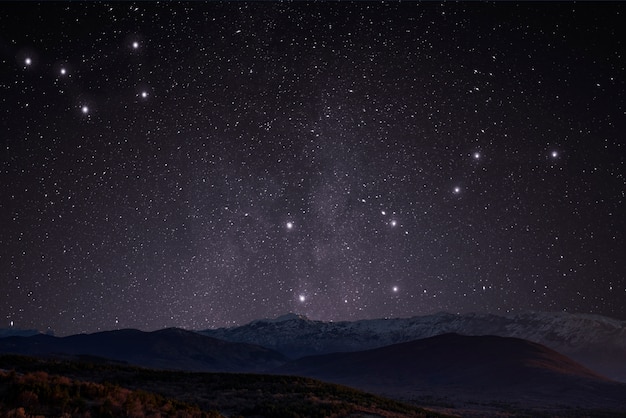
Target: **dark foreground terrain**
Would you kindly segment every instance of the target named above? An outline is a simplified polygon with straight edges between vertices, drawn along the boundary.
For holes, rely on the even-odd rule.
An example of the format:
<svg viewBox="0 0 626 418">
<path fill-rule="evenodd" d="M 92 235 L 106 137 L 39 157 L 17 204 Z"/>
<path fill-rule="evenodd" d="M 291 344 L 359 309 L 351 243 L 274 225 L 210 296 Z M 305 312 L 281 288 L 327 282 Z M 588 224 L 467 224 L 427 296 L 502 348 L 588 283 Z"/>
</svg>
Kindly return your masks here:
<svg viewBox="0 0 626 418">
<path fill-rule="evenodd" d="M 179 329 L 167 329 L 148 333 L 135 330 L 123 330 L 58 338 L 44 335 L 0 338 L 0 352 L 7 353 L 0 357 L 1 411 L 46 416 L 166 416 L 203 416 L 207 415 L 279 417 L 423 416 L 433 411 L 460 416 L 626 416 L 626 384 L 611 380 L 542 345 L 518 338 L 448 334 L 366 350 L 305 357 L 291 361 L 283 354 L 259 345 L 225 341 Z"/>
<path fill-rule="evenodd" d="M 543 408 L 536 405 L 531 409 L 518 402 L 479 401 L 463 398 L 452 391 L 426 394 L 415 393 L 403 403 L 340 385 L 302 377 L 273 375 L 226 373 L 195 373 L 179 371 L 163 371 L 110 363 L 105 359 L 87 358 L 83 361 L 49 360 L 20 356 L 0 355 L 0 417 L 44 416 L 49 417 L 155 417 L 359 417 L 367 418 L 384 417 L 435 417 L 452 416 L 475 417 L 611 417 L 626 416 L 625 412 L 599 408 L 587 409 L 568 406 Z"/>
<path fill-rule="evenodd" d="M 444 415 L 342 386 L 300 377 L 226 373 L 198 373 L 152 370 L 103 362 L 47 360 L 18 356 L 0 356 L 0 416 L 93 417 L 217 417 L 225 416 L 268 417 L 439 417 Z"/>
</svg>

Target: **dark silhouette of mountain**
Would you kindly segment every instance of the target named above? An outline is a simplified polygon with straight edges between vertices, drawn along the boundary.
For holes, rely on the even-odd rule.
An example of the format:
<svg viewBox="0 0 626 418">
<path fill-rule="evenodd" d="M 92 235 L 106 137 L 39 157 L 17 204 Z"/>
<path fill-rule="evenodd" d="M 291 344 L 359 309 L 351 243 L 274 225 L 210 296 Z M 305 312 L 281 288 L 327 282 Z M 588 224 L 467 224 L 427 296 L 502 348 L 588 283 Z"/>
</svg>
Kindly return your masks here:
<svg viewBox="0 0 626 418">
<path fill-rule="evenodd" d="M 518 403 L 526 406 L 561 405 L 622 410 L 626 412 L 626 385 L 612 381 L 599 375 L 568 358 L 544 346 L 521 339 L 490 336 L 463 336 L 456 334 L 446 334 L 438 336 L 365 351 L 305 357 L 277 368 L 276 373 L 307 376 L 389 395 L 413 398 L 428 394 L 478 400 L 499 400 Z"/>
<path fill-rule="evenodd" d="M 12 328 L 0 328 L 0 338 L 10 337 L 15 336 L 26 336 L 24 337 L 40 334 L 39 330 L 33 329 L 22 329 L 16 328 L 10 327 Z"/>
<path fill-rule="evenodd" d="M 243 326 L 202 331 L 205 335 L 229 341 L 256 344 L 279 351 L 290 358 L 344 351 L 359 351 L 426 338 L 447 333 L 456 333 L 466 335 L 492 335 L 521 338 L 541 344 L 559 352 L 612 379 L 626 382 L 626 322 L 598 315 L 568 313 L 564 312 L 522 312 L 513 314 L 496 315 L 488 314 L 453 314 L 445 313 L 409 318 L 377 319 L 348 322 L 327 322 L 311 320 L 302 315 L 290 314 L 274 319 L 257 320 Z"/>
<path fill-rule="evenodd" d="M 282 354 L 256 345 L 241 343 L 231 343 L 196 333 L 174 328 L 170 328 L 152 332 L 147 332 L 131 329 L 76 335 L 60 338 L 41 334 L 30 337 L 9 337 L 0 339 L 0 353 L 8 353 L 41 356 L 74 357 L 94 356 L 146 367 L 176 370 L 246 372 L 266 370 L 284 363 L 286 359 Z"/>
</svg>

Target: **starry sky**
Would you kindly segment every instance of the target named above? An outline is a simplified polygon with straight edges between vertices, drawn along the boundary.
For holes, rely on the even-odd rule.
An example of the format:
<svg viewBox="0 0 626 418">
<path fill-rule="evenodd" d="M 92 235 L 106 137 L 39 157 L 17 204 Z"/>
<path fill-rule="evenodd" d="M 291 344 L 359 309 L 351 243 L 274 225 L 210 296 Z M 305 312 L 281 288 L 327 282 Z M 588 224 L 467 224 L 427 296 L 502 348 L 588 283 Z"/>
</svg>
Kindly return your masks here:
<svg viewBox="0 0 626 418">
<path fill-rule="evenodd" d="M 535 310 L 595 313 L 626 320 L 625 101 L 624 4 L 406 3 L 146 3 L 0 3 L 0 327 L 52 329 L 57 335 L 132 327 L 148 330 L 172 326 L 198 329 L 241 324 L 294 311 L 322 321 L 422 315 L 442 311 L 499 313 Z"/>
</svg>

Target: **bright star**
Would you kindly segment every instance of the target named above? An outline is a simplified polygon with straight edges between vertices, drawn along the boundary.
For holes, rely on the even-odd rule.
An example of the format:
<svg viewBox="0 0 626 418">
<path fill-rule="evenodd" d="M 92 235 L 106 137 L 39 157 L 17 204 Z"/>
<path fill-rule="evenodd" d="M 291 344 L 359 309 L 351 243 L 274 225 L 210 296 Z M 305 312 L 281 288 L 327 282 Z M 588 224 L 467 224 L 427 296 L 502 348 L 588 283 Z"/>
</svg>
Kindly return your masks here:
<svg viewBox="0 0 626 418">
<path fill-rule="evenodd" d="M 397 226 L 397 222 L 396 220 L 392 220 L 390 223 L 391 226 L 393 227 Z"/>
<path fill-rule="evenodd" d="M 459 186 L 455 186 L 453 189 L 453 193 L 455 194 L 459 194 L 461 192 L 461 188 Z"/>
<path fill-rule="evenodd" d="M 148 96 L 148 92 L 146 91 L 142 91 L 141 93 L 141 97 L 143 98 L 147 98 Z"/>
<path fill-rule="evenodd" d="M 65 68 L 61 68 L 60 71 L 59 71 L 61 75 L 66 75 L 67 71 Z"/>
<path fill-rule="evenodd" d="M 291 222 L 287 222 L 286 224 L 286 228 L 288 229 L 292 229 L 294 226 L 295 225 Z"/>
<path fill-rule="evenodd" d="M 88 106 L 84 105 L 81 108 L 81 112 L 86 115 L 89 113 L 89 109 Z"/>
<path fill-rule="evenodd" d="M 299 295 L 299 301 L 301 302 L 305 302 L 306 300 L 306 299 L 305 295 Z"/>
<path fill-rule="evenodd" d="M 139 47 L 139 42 L 135 41 L 132 44 L 132 48 L 134 49 L 138 49 Z"/>
<path fill-rule="evenodd" d="M 26 57 L 28 58 L 25 58 L 24 62 L 26 66 L 30 66 L 32 63 L 32 59 L 30 57 Z"/>
<path fill-rule="evenodd" d="M 474 152 L 473 155 L 472 155 L 475 160 L 477 160 L 481 158 L 481 154 L 478 152 Z"/>
<path fill-rule="evenodd" d="M 556 150 L 551 152 L 551 157 L 553 158 L 557 158 L 558 156 L 559 155 L 557 151 Z"/>
<path fill-rule="evenodd" d="M 399 290 L 398 286 L 393 286 L 392 291 L 395 293 L 397 293 Z"/>
</svg>

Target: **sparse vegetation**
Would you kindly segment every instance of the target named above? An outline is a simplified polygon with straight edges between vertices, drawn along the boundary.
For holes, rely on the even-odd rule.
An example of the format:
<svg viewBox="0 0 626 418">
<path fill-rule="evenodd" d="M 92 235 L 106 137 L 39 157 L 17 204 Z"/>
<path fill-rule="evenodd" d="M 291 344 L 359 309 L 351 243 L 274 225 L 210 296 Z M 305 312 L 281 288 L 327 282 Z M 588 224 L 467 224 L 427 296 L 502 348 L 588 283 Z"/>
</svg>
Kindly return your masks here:
<svg viewBox="0 0 626 418">
<path fill-rule="evenodd" d="M 345 417 L 365 415 L 388 417 L 436 417 L 441 415 L 423 409 L 342 386 L 294 376 L 216 373 L 196 373 L 152 370 L 114 364 L 38 359 L 20 356 L 0 356 L 0 401 L 0 416 L 68 416 L 101 417 L 117 416 L 132 417 L 218 417 L 223 415 L 249 417 Z"/>
<path fill-rule="evenodd" d="M 201 411 L 198 407 L 159 395 L 139 390 L 131 390 L 107 383 L 102 384 L 91 382 L 75 381 L 64 376 L 50 375 L 44 371 L 23 373 L 0 371 L 0 411 L 3 417 L 35 416 L 84 417 L 131 417 L 135 418 L 173 416 L 181 418 L 214 417 L 222 416 L 217 413 Z"/>
<path fill-rule="evenodd" d="M 269 417 L 273 418 L 326 417 L 354 418 L 359 417 L 440 417 L 445 415 L 423 409 L 416 405 L 447 411 L 452 410 L 462 415 L 466 407 L 476 416 L 476 410 L 484 411 L 484 416 L 542 417 L 577 417 L 581 416 L 605 418 L 625 415 L 609 410 L 586 410 L 564 407 L 558 411 L 527 409 L 522 405 L 502 402 L 464 402 L 451 396 L 437 397 L 423 395 L 408 404 L 377 396 L 340 385 L 324 383 L 313 379 L 293 376 L 223 373 L 196 373 L 147 369 L 108 362 L 103 359 L 91 359 L 84 361 L 41 359 L 23 356 L 2 355 L 0 359 L 0 418 L 17 417 L 221 417 Z"/>
</svg>

